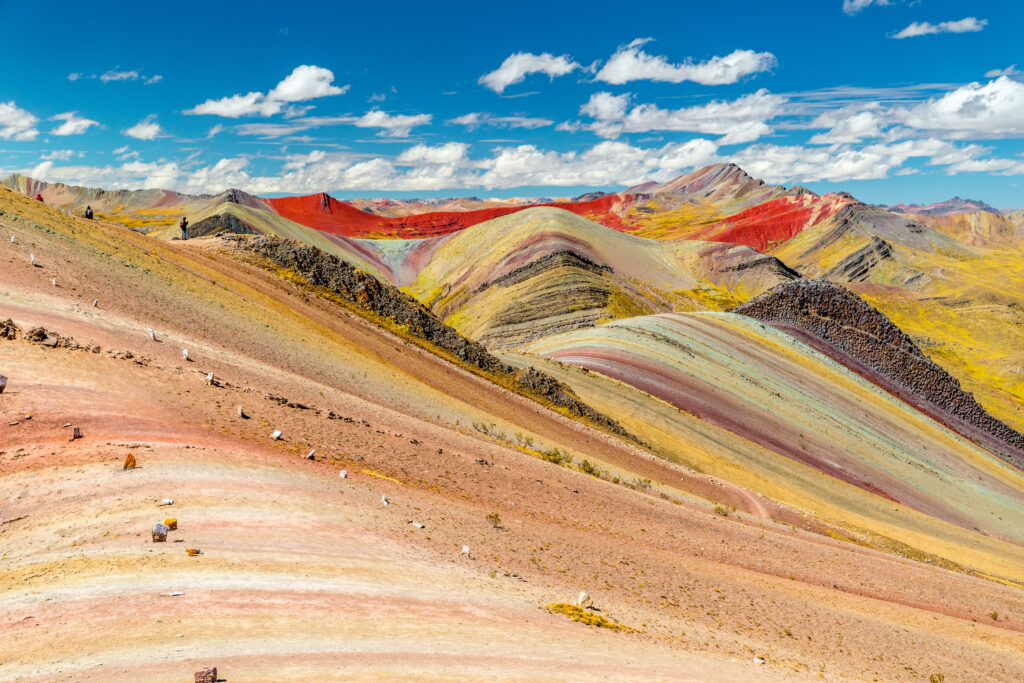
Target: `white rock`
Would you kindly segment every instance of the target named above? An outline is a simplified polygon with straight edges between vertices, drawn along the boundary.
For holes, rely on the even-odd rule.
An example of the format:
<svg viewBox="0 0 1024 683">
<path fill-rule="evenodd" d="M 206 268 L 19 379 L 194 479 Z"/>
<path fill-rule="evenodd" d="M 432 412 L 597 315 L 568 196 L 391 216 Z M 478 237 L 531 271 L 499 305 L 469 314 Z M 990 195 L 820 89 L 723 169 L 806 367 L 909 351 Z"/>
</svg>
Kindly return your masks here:
<svg viewBox="0 0 1024 683">
<path fill-rule="evenodd" d="M 469 558 L 470 555 L 470 550 L 468 545 L 463 545 L 462 548 L 462 554 Z"/>
<path fill-rule="evenodd" d="M 313 460 L 316 452 L 314 448 L 307 454 L 306 459 L 309 460 Z"/>
<path fill-rule="evenodd" d="M 420 523 L 416 522 L 413 522 L 412 524 L 415 528 L 422 529 L 424 528 L 424 525 Z"/>
<path fill-rule="evenodd" d="M 212 372 L 208 373 L 206 379 L 206 383 L 211 386 L 214 382 L 214 374 L 215 373 Z"/>
<path fill-rule="evenodd" d="M 151 329 L 148 330 L 150 338 L 154 341 L 156 341 L 156 335 L 155 330 Z"/>
<path fill-rule="evenodd" d="M 761 665 L 765 664 L 765 660 L 763 657 L 755 656 L 753 659 L 754 663 Z"/>
<path fill-rule="evenodd" d="M 93 307 L 98 307 L 98 299 L 94 298 L 93 303 Z"/>
<path fill-rule="evenodd" d="M 183 359 L 187 361 L 189 357 L 188 350 L 186 349 L 182 349 L 182 355 Z"/>
<path fill-rule="evenodd" d="M 577 607 L 585 608 L 593 604 L 592 598 L 585 591 L 581 591 L 575 603 Z"/>
<path fill-rule="evenodd" d="M 274 440 L 279 440 L 281 437 L 283 433 L 279 430 L 274 430 L 272 434 L 271 433 L 271 438 Z"/>
<path fill-rule="evenodd" d="M 343 469 L 339 472 L 339 477 L 343 479 L 347 478 L 348 474 L 347 470 Z"/>
<path fill-rule="evenodd" d="M 176 591 L 174 592 L 169 593 L 169 597 L 174 597 L 179 596 L 184 594 L 180 591 Z"/>
<path fill-rule="evenodd" d="M 173 505 L 174 503 L 174 499 L 167 498 L 163 498 L 161 502 L 161 505 Z"/>
<path fill-rule="evenodd" d="M 387 506 L 390 502 L 387 496 L 383 494 L 381 500 L 383 505 Z"/>
</svg>

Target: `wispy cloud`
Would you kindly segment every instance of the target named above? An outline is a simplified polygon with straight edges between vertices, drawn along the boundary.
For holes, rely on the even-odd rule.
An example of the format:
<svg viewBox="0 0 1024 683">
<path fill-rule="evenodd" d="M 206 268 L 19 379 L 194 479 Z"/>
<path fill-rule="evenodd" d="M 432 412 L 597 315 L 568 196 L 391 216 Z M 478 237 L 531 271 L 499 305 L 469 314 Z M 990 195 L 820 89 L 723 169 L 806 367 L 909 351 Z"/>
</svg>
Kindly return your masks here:
<svg viewBox="0 0 1024 683">
<path fill-rule="evenodd" d="M 926 22 L 914 22 L 892 36 L 895 39 L 899 39 L 945 33 L 962 33 L 979 32 L 988 24 L 988 20 L 972 17 L 967 17 L 961 20 L 944 22 L 937 24 Z"/>
<path fill-rule="evenodd" d="M 548 53 L 538 54 L 519 52 L 511 55 L 495 70 L 483 75 L 478 79 L 478 83 L 500 94 L 510 85 L 521 82 L 529 75 L 537 73 L 547 74 L 552 81 L 555 77 L 563 76 L 582 67 L 567 55 L 555 56 Z"/>
<path fill-rule="evenodd" d="M 136 70 L 122 71 L 110 70 L 99 76 L 99 78 L 103 83 L 118 81 L 131 81 L 139 79 L 139 74 Z"/>
<path fill-rule="evenodd" d="M 466 126 L 470 131 L 485 125 L 500 127 L 535 129 L 553 125 L 555 121 L 545 118 L 518 116 L 496 116 L 488 113 L 472 112 L 447 121 L 448 124 Z"/>
<path fill-rule="evenodd" d="M 696 63 L 691 60 L 678 64 L 671 64 L 666 57 L 650 55 L 640 48 L 653 39 L 642 38 L 620 47 L 596 74 L 595 80 L 617 85 L 639 80 L 647 80 L 677 83 L 688 81 L 704 85 L 718 85 L 734 83 L 749 75 L 770 70 L 777 65 L 777 59 L 770 52 L 756 52 L 752 50 L 737 50 L 725 56 L 715 56 L 703 62 Z"/>
<path fill-rule="evenodd" d="M 842 6 L 843 12 L 849 15 L 853 15 L 870 6 L 889 6 L 893 4 L 892 0 L 844 0 Z"/>
<path fill-rule="evenodd" d="M 77 112 L 68 112 L 53 116 L 50 120 L 63 121 L 62 124 L 50 131 L 51 134 L 59 136 L 79 135 L 85 133 L 90 127 L 100 125 L 97 121 L 77 116 Z"/>
</svg>

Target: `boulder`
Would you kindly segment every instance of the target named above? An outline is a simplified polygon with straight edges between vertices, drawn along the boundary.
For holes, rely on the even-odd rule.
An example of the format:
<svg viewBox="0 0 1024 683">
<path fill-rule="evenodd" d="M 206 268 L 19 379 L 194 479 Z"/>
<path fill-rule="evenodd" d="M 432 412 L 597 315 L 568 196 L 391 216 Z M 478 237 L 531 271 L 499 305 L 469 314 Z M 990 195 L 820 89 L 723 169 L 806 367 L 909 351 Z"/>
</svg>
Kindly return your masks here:
<svg viewBox="0 0 1024 683">
<path fill-rule="evenodd" d="M 208 667 L 194 673 L 194 683 L 216 683 L 217 679 L 217 671 L 216 667 Z"/>
<path fill-rule="evenodd" d="M 157 523 L 152 530 L 152 542 L 166 542 L 167 534 L 169 530 L 167 526 L 161 523 Z"/>
</svg>

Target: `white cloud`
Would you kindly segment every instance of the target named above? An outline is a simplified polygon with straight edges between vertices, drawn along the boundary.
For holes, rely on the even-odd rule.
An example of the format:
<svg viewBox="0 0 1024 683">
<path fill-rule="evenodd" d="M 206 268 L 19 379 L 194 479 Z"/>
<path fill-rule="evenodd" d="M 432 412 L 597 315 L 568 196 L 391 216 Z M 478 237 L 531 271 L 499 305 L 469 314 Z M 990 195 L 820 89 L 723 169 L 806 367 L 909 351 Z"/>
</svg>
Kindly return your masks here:
<svg viewBox="0 0 1024 683">
<path fill-rule="evenodd" d="M 934 24 L 927 22 L 914 22 L 892 36 L 895 40 L 926 35 L 945 33 L 958 33 L 979 32 L 987 25 L 988 21 L 984 19 L 980 20 L 974 17 L 967 17 L 957 21 L 950 21 Z"/>
<path fill-rule="evenodd" d="M 185 114 L 204 115 L 214 115 L 229 118 L 257 115 L 268 117 L 280 112 L 283 104 L 275 101 L 267 100 L 262 93 L 253 91 L 245 95 L 238 94 L 215 100 L 210 99 L 184 112 Z"/>
<path fill-rule="evenodd" d="M 461 125 L 466 126 L 469 130 L 473 130 L 483 125 L 489 125 L 499 127 L 535 129 L 555 124 L 553 120 L 542 118 L 518 116 L 497 116 L 487 113 L 472 112 L 447 121 L 448 124 Z"/>
<path fill-rule="evenodd" d="M 596 120 L 585 127 L 603 137 L 614 138 L 623 133 L 635 133 L 655 131 L 693 132 L 723 136 L 718 144 L 734 144 L 754 140 L 772 132 L 766 121 L 781 113 L 786 100 L 763 89 L 731 101 L 717 100 L 706 104 L 672 110 L 660 108 L 652 104 L 641 104 L 630 108 L 631 94 L 615 95 L 605 92 L 595 93 L 588 102 L 581 107 L 580 113 Z"/>
<path fill-rule="evenodd" d="M 396 159 L 397 163 L 404 164 L 428 163 L 433 164 L 448 164 L 464 161 L 467 157 L 468 144 L 455 142 L 450 142 L 436 146 L 430 146 L 423 144 L 416 145 L 400 153 Z"/>
<path fill-rule="evenodd" d="M 1016 63 L 1004 69 L 994 69 L 985 73 L 985 78 L 997 78 L 1002 76 L 1006 76 L 1018 80 L 1024 79 L 1024 72 L 1016 68 Z"/>
<path fill-rule="evenodd" d="M 884 178 L 892 173 L 907 172 L 900 166 L 911 158 L 927 158 L 930 165 L 943 166 L 969 162 L 986 149 L 976 146 L 958 147 L 946 140 L 929 138 L 869 145 L 857 149 L 848 145 L 835 145 L 828 147 L 783 146 L 761 144 L 743 148 L 728 158 L 742 167 L 750 174 L 771 183 L 830 181 L 835 182 Z"/>
<path fill-rule="evenodd" d="M 155 75 L 150 77 L 144 81 L 145 85 L 155 84 L 159 82 L 163 79 L 163 75 Z"/>
<path fill-rule="evenodd" d="M 139 78 L 138 72 L 134 70 L 126 71 L 118 71 L 110 70 L 100 76 L 100 80 L 105 83 L 115 81 L 131 81 Z"/>
<path fill-rule="evenodd" d="M 125 135 L 141 140 L 153 140 L 163 135 L 163 130 L 157 122 L 155 114 L 149 116 L 135 125 L 123 131 Z"/>
<path fill-rule="evenodd" d="M 206 139 L 211 139 L 226 129 L 222 124 L 217 124 L 210 128 L 207 134 Z"/>
<path fill-rule="evenodd" d="M 379 110 L 373 110 L 354 120 L 352 124 L 361 128 L 380 128 L 378 135 L 388 137 L 408 137 L 412 127 L 429 124 L 432 120 L 432 115 L 428 114 L 410 115 L 392 115 Z"/>
<path fill-rule="evenodd" d="M 878 103 L 871 102 L 863 105 L 852 105 L 824 113 L 815 118 L 809 125 L 812 128 L 829 128 L 828 132 L 815 135 L 809 140 L 810 144 L 830 144 L 859 142 L 864 139 L 881 137 L 883 127 L 891 122 L 890 117 Z"/>
<path fill-rule="evenodd" d="M 485 74 L 478 79 L 478 83 L 500 94 L 510 85 L 521 82 L 528 75 L 536 73 L 543 73 L 548 75 L 552 80 L 556 77 L 565 75 L 581 67 L 567 55 L 556 57 L 548 53 L 538 54 L 520 52 L 510 55 L 495 71 Z"/>
<path fill-rule="evenodd" d="M 41 160 L 48 160 L 52 161 L 57 160 L 66 161 L 71 159 L 74 155 L 74 151 L 69 149 L 65 149 L 63 150 L 54 150 L 45 154 L 40 157 Z"/>
<path fill-rule="evenodd" d="M 131 150 L 129 146 L 126 145 L 112 150 L 112 154 L 116 156 L 121 161 L 126 161 L 129 159 L 139 159 L 139 152 Z"/>
<path fill-rule="evenodd" d="M 33 168 L 30 173 L 29 176 L 35 180 L 44 181 L 50 179 L 51 173 L 54 163 L 52 160 L 48 160 L 42 162 Z"/>
<path fill-rule="evenodd" d="M 844 0 L 843 5 L 843 12 L 849 15 L 855 14 L 872 5 L 879 6 L 888 6 L 893 3 L 888 0 Z"/>
<path fill-rule="evenodd" d="M 73 82 L 78 80 L 82 77 L 82 73 L 72 72 L 74 73 L 69 73 L 67 77 L 68 80 Z"/>
<path fill-rule="evenodd" d="M 374 93 L 368 98 L 368 102 L 373 103 L 386 101 L 387 97 L 387 93 Z"/>
<path fill-rule="evenodd" d="M 983 85 L 976 82 L 967 84 L 947 93 L 938 99 L 931 99 L 901 114 L 901 122 L 911 127 L 923 130 L 946 131 L 959 138 L 1024 136 L 1024 84 L 1004 76 L 1000 77 Z"/>
<path fill-rule="evenodd" d="M 19 141 L 31 141 L 38 135 L 38 131 L 35 127 L 39 119 L 27 111 L 18 108 L 13 100 L 8 102 L 0 102 L 0 139 Z"/>
<path fill-rule="evenodd" d="M 351 86 L 338 87 L 333 85 L 334 75 L 330 70 L 314 65 L 300 65 L 288 76 L 267 94 L 267 99 L 285 102 L 296 102 L 328 96 L 344 94 Z"/>
<path fill-rule="evenodd" d="M 84 133 L 92 126 L 99 126 L 98 122 L 96 121 L 77 116 L 77 112 L 68 112 L 53 116 L 50 120 L 55 120 L 64 121 L 61 125 L 50 131 L 51 134 L 59 136 L 79 135 Z"/>
<path fill-rule="evenodd" d="M 650 180 L 667 180 L 678 175 L 685 169 L 710 163 L 715 159 L 717 148 L 713 142 L 702 138 L 679 144 L 673 143 L 660 148 L 638 148 L 623 142 L 604 141 L 581 153 L 573 151 L 563 153 L 541 150 L 532 145 L 495 149 L 495 157 L 480 164 L 487 169 L 478 182 L 487 189 L 527 186 L 581 186 L 633 185 Z"/>
<path fill-rule="evenodd" d="M 218 99 L 210 99 L 183 113 L 201 115 L 206 114 L 232 118 L 257 115 L 267 117 L 280 113 L 284 109 L 301 117 L 308 109 L 285 108 L 285 103 L 304 101 L 327 96 L 344 94 L 350 89 L 349 85 L 338 87 L 333 85 L 334 75 L 329 69 L 311 65 L 301 65 L 266 94 L 254 91 L 244 95 L 238 94 Z"/>
<path fill-rule="evenodd" d="M 690 61 L 680 64 L 670 64 L 664 56 L 652 56 L 640 48 L 652 39 L 636 39 L 619 48 L 595 76 L 596 80 L 618 85 L 637 80 L 649 80 L 676 83 L 689 81 L 704 85 L 718 85 L 735 83 L 745 76 L 769 70 L 778 64 L 775 56 L 768 52 L 756 52 L 752 50 L 737 50 L 725 56 L 715 56 L 704 62 L 696 63 Z"/>
</svg>

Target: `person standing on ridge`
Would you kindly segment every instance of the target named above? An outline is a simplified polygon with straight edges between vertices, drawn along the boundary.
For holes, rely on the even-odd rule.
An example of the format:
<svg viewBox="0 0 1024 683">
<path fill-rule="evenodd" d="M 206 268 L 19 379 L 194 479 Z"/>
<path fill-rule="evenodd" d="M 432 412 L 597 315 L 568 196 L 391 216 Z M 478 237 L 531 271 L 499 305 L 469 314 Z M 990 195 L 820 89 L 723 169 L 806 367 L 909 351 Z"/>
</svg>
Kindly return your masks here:
<svg viewBox="0 0 1024 683">
<path fill-rule="evenodd" d="M 91 220 L 93 219 L 93 211 L 91 208 L 91 206 L 87 205 L 85 212 L 85 218 Z"/>
<path fill-rule="evenodd" d="M 41 202 L 44 201 L 41 195 L 37 193 L 36 197 L 35 198 L 36 200 Z"/>
<path fill-rule="evenodd" d="M 187 234 L 187 230 L 188 224 L 187 218 L 183 216 L 179 224 L 181 231 L 181 240 L 188 240 Z"/>
</svg>

